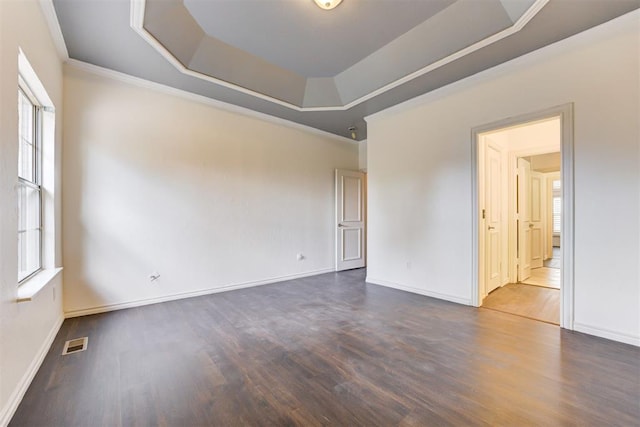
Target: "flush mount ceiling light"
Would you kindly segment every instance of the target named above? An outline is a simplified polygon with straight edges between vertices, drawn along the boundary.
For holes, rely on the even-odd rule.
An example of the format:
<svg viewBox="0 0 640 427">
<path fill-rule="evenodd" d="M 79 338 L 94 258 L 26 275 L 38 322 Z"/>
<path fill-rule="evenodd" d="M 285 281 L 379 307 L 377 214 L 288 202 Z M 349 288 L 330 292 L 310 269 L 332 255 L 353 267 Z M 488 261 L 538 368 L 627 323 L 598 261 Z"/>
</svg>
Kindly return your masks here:
<svg viewBox="0 0 640 427">
<path fill-rule="evenodd" d="M 341 2 L 343 0 L 314 0 L 317 5 L 321 8 L 325 10 L 329 10 L 333 9 L 338 6 Z"/>
</svg>

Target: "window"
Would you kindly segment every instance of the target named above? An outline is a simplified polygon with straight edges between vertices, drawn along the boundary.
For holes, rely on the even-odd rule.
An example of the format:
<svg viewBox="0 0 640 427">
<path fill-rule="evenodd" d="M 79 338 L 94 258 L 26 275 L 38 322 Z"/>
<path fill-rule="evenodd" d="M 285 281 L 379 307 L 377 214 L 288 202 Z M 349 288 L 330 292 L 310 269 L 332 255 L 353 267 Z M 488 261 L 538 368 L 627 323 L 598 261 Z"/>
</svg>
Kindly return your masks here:
<svg viewBox="0 0 640 427">
<path fill-rule="evenodd" d="M 18 167 L 18 281 L 22 282 L 37 272 L 42 268 L 42 192 L 41 181 L 42 177 L 41 158 L 41 107 L 25 83 L 20 79 L 18 91 L 18 142 L 19 146 Z"/>
<path fill-rule="evenodd" d="M 553 180 L 552 183 L 553 198 L 552 203 L 553 227 L 553 233 L 558 235 L 561 231 L 561 180 Z"/>
</svg>

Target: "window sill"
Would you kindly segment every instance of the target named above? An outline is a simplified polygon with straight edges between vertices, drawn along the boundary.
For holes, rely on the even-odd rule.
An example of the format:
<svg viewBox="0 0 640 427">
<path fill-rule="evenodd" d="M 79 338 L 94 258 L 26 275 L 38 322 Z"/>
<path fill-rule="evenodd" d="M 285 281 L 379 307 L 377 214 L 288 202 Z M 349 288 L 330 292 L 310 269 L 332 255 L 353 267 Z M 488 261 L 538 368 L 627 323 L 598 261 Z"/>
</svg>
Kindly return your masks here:
<svg viewBox="0 0 640 427">
<path fill-rule="evenodd" d="M 60 268 L 48 269 L 42 270 L 33 277 L 18 286 L 17 298 L 17 302 L 25 302 L 32 301 L 35 296 L 53 280 L 54 280 L 63 269 L 61 266 Z"/>
</svg>

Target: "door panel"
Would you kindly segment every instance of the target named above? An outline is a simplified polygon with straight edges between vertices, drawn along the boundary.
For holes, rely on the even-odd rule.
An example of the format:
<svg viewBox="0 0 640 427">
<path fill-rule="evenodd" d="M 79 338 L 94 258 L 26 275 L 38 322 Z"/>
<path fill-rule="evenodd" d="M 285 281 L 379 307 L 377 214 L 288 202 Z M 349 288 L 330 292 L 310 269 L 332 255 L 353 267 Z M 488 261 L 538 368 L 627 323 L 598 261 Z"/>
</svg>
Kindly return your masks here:
<svg viewBox="0 0 640 427">
<path fill-rule="evenodd" d="M 531 212 L 530 193 L 531 173 L 530 164 L 526 159 L 518 158 L 518 183 L 517 187 L 518 213 L 518 280 L 522 281 L 530 277 L 531 273 Z"/>
<path fill-rule="evenodd" d="M 343 176 L 342 191 L 343 189 L 343 206 L 340 221 L 344 221 L 355 222 L 362 221 L 362 214 L 361 203 L 362 179 L 358 177 Z"/>
<path fill-rule="evenodd" d="M 544 210 L 544 178 L 542 174 L 537 172 L 531 172 L 531 196 L 530 200 L 531 206 L 531 216 L 530 220 L 531 238 L 531 268 L 538 268 L 543 266 L 544 256 L 544 230 L 543 226 Z"/>
<path fill-rule="evenodd" d="M 485 219 L 486 233 L 485 237 L 486 247 L 486 292 L 488 293 L 500 286 L 502 274 L 501 273 L 501 244 L 502 230 L 501 193 L 502 187 L 501 176 L 501 152 L 495 147 L 488 143 L 486 151 L 485 181 Z"/>
<path fill-rule="evenodd" d="M 341 228 L 343 244 L 342 249 L 343 257 L 343 261 L 361 260 L 362 258 L 360 241 L 361 239 L 361 230 L 356 228 Z"/>
<path fill-rule="evenodd" d="M 364 173 L 355 171 L 336 170 L 335 176 L 336 196 L 336 271 L 365 267 L 365 232 L 364 209 Z"/>
</svg>

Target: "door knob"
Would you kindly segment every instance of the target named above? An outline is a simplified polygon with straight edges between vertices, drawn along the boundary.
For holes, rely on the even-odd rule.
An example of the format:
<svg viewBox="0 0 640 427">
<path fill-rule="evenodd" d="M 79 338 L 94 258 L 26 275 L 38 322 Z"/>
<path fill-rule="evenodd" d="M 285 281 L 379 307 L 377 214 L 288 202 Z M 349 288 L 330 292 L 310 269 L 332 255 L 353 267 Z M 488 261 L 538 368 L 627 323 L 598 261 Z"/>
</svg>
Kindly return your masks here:
<svg viewBox="0 0 640 427">
<path fill-rule="evenodd" d="M 534 225 L 530 223 L 529 226 L 529 228 L 533 228 L 534 226 Z"/>
<path fill-rule="evenodd" d="M 344 227 L 346 226 L 342 224 L 338 224 L 338 227 Z"/>
<path fill-rule="evenodd" d="M 490 226 L 488 226 L 488 230 L 494 230 L 495 228 L 496 227 Z"/>
</svg>

